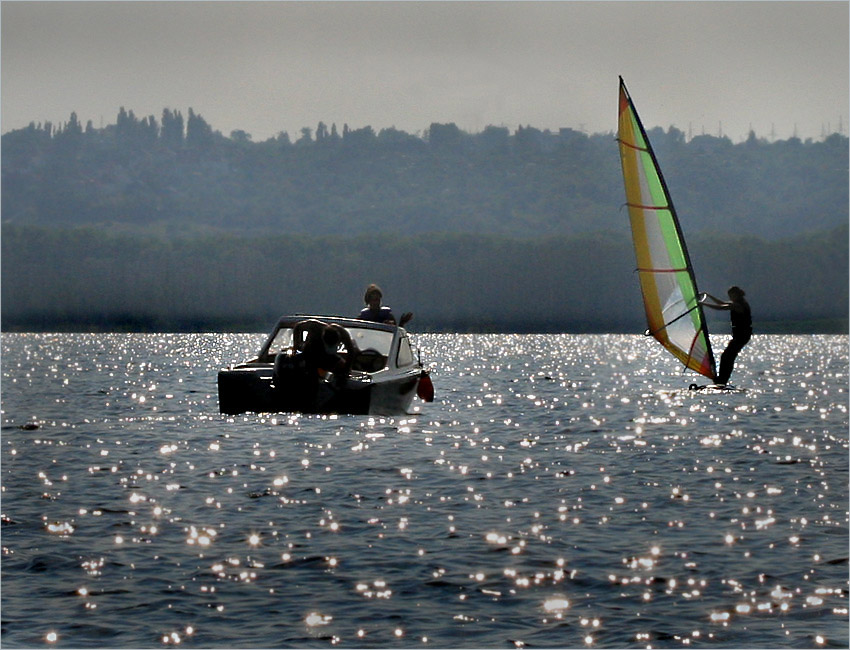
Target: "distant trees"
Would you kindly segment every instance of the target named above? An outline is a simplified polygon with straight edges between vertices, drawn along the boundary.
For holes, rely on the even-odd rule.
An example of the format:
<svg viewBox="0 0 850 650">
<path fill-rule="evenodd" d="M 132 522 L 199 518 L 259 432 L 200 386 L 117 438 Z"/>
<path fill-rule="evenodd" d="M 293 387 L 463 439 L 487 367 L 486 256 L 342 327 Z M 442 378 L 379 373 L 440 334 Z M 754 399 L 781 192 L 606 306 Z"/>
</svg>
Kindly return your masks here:
<svg viewBox="0 0 850 650">
<path fill-rule="evenodd" d="M 435 149 L 458 149 L 461 145 L 463 138 L 463 133 L 454 123 L 446 124 L 431 123 L 428 133 L 428 141 Z"/>
<path fill-rule="evenodd" d="M 161 134 L 161 141 L 167 146 L 174 148 L 178 147 L 183 143 L 184 129 L 184 123 L 182 115 L 179 111 L 172 111 L 167 108 L 163 110 Z"/>
<path fill-rule="evenodd" d="M 587 135 L 569 128 L 555 132 L 522 125 L 514 131 L 502 126 L 488 126 L 481 133 L 468 134 L 453 124 L 432 123 L 420 137 L 392 128 L 353 127 L 319 122 L 315 129 L 305 127 L 294 143 L 286 132 L 263 142 L 253 142 L 247 132 L 235 130 L 226 138 L 190 107 L 186 120 L 180 111 L 164 108 L 160 121 L 121 108 L 114 124 L 95 129 L 89 121 L 84 130 L 75 113 L 63 125 L 32 125 L 2 135 L 2 221 L 40 225 L 82 223 L 145 229 L 151 226 L 187 232 L 215 230 L 240 234 L 289 232 L 352 235 L 365 231 L 394 233 L 485 232 L 521 237 L 624 229 L 623 192 L 613 134 Z M 682 130 L 654 128 L 649 131 L 686 232 L 739 232 L 769 238 L 820 230 L 848 222 L 848 139 L 838 133 L 818 142 L 760 140 L 753 134 L 742 143 L 705 135 L 688 140 Z"/>
<path fill-rule="evenodd" d="M 121 108 L 115 123 L 97 129 L 73 113 L 65 124 L 34 124 L 2 135 L 2 327 L 110 326 L 139 327 L 232 327 L 249 319 L 263 329 L 280 311 L 356 312 L 364 284 L 377 280 L 417 311 L 417 326 L 435 329 L 601 330 L 642 331 L 642 317 L 614 135 L 489 126 L 479 133 L 466 133 L 454 124 L 433 123 L 421 134 L 319 122 L 292 141 L 286 131 L 259 143 L 239 129 L 225 137 L 196 112 L 164 109 L 160 120 Z M 652 128 L 650 135 L 670 186 L 703 290 L 722 292 L 730 283 L 746 286 L 759 322 L 826 319 L 846 330 L 848 279 L 848 138 L 836 133 L 820 141 L 766 141 L 751 134 L 742 144 L 707 135 L 689 139 L 678 129 Z"/>
<path fill-rule="evenodd" d="M 414 309 L 418 330 L 481 331 L 642 332 L 645 326 L 629 234 L 594 234 L 523 239 L 450 233 L 425 237 L 375 235 L 346 238 L 293 235 L 250 237 L 205 234 L 192 237 L 109 232 L 91 228 L 39 228 L 5 225 L 2 238 L 2 329 L 13 329 L 248 329 L 263 330 L 283 312 L 356 314 L 361 307 L 362 289 L 370 282 L 379 281 L 398 310 Z M 848 227 L 844 226 L 830 232 L 775 241 L 730 235 L 698 236 L 689 242 L 701 289 L 720 294 L 732 283 L 746 288 L 758 333 L 793 329 L 847 332 L 848 296 Z M 713 333 L 728 333 L 728 316 L 711 314 Z"/>
<path fill-rule="evenodd" d="M 194 113 L 190 107 L 188 114 L 186 133 L 186 140 L 187 146 L 199 149 L 204 149 L 212 145 L 213 139 L 213 131 L 209 124 L 199 115 Z"/>
</svg>

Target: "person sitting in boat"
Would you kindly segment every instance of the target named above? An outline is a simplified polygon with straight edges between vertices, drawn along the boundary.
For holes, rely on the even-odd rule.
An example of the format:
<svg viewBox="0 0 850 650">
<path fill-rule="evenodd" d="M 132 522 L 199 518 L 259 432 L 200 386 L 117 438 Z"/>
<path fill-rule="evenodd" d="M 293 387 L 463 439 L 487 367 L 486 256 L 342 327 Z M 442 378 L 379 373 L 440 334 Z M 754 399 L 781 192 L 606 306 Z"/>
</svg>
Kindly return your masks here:
<svg viewBox="0 0 850 650">
<path fill-rule="evenodd" d="M 309 376 L 317 378 L 331 371 L 337 383 L 342 384 L 350 374 L 351 366 L 357 355 L 358 350 L 348 331 L 338 324 L 327 324 L 316 319 L 307 319 L 296 324 L 293 330 L 293 347 L 295 354 L 302 359 Z M 341 345 L 345 350 L 345 358 L 340 354 L 339 349 Z"/>
<path fill-rule="evenodd" d="M 716 381 L 718 385 L 726 385 L 730 378 L 737 355 L 750 340 L 752 333 L 752 323 L 750 306 L 745 298 L 745 292 L 739 287 L 733 286 L 727 290 L 730 301 L 723 301 L 711 295 L 706 293 L 703 300 L 704 305 L 713 309 L 730 311 L 730 316 L 732 328 L 732 338 L 721 356 L 719 372 Z M 712 302 L 706 301 L 705 298 L 709 298 Z"/>
<path fill-rule="evenodd" d="M 368 305 L 359 313 L 359 319 L 375 322 L 396 325 L 396 320 L 389 306 L 382 305 L 382 290 L 375 284 L 370 284 L 367 288 L 364 297 L 364 302 Z M 414 317 L 412 312 L 406 312 L 402 316 L 398 324 L 401 328 Z"/>
</svg>

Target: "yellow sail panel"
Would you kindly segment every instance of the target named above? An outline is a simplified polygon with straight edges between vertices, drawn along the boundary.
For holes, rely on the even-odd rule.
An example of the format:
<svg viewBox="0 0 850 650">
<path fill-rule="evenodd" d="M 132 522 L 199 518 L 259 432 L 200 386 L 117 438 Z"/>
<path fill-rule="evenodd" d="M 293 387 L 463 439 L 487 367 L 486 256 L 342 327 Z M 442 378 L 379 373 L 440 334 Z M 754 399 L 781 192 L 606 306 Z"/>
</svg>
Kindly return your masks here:
<svg viewBox="0 0 850 650">
<path fill-rule="evenodd" d="M 648 326 L 647 333 L 652 335 L 687 367 L 715 381 L 715 364 L 694 276 L 676 214 L 655 156 L 631 99 L 621 78 L 620 85 L 618 138 L 624 182 L 638 270 Z"/>
</svg>

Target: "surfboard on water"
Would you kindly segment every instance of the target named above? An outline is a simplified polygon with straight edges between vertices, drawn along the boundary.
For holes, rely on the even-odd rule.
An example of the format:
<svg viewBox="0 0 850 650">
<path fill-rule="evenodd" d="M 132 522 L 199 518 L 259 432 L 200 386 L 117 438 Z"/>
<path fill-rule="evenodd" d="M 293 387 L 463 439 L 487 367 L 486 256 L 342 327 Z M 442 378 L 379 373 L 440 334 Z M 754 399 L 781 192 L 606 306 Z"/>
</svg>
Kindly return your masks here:
<svg viewBox="0 0 850 650">
<path fill-rule="evenodd" d="M 694 391 L 723 392 L 744 392 L 744 389 L 740 389 L 730 384 L 694 384 L 689 385 L 689 390 Z"/>
<path fill-rule="evenodd" d="M 746 388 L 739 388 L 729 384 L 725 385 L 713 384 L 698 384 L 692 383 L 686 388 L 663 388 L 656 391 L 655 395 L 663 400 L 676 399 L 685 399 L 689 398 L 710 400 L 726 396 L 743 395 L 750 393 Z"/>
</svg>

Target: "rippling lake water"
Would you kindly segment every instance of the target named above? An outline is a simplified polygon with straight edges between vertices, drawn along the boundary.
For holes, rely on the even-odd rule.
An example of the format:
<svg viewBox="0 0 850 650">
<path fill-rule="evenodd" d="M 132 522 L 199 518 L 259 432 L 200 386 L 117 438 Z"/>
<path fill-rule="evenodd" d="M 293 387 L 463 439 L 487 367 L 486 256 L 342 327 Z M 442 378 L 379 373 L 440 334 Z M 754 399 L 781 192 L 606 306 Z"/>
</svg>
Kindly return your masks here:
<svg viewBox="0 0 850 650">
<path fill-rule="evenodd" d="M 437 400 L 402 418 L 218 414 L 215 379 L 218 368 L 253 355 L 265 335 L 2 334 L 2 646 L 6 647 L 419 647 L 423 648 L 646 647 L 802 648 L 848 646 L 848 338 L 844 336 L 756 336 L 739 358 L 732 392 L 687 391 L 693 377 L 642 335 L 414 335 L 433 376 Z"/>
</svg>

